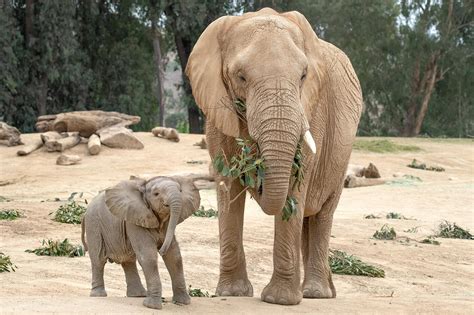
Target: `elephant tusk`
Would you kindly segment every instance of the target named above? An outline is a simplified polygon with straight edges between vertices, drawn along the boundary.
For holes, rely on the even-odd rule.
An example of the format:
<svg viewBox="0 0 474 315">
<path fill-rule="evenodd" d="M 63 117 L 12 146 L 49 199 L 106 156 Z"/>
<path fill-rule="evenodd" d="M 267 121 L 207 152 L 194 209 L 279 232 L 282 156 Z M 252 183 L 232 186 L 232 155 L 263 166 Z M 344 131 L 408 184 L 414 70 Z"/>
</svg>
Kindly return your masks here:
<svg viewBox="0 0 474 315">
<path fill-rule="evenodd" d="M 304 135 L 304 139 L 307 144 L 310 148 L 314 155 L 315 153 L 316 155 L 316 144 L 309 130 L 307 131 L 306 131 Z"/>
</svg>

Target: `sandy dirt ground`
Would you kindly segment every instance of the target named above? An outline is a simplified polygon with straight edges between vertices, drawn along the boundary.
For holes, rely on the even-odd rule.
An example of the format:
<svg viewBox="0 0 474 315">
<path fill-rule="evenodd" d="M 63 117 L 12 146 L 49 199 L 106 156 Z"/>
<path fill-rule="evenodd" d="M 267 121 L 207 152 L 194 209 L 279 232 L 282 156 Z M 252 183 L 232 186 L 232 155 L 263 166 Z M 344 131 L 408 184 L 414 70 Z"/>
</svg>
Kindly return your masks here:
<svg viewBox="0 0 474 315">
<path fill-rule="evenodd" d="M 356 255 L 363 260 L 381 267 L 386 271 L 386 278 L 334 275 L 338 298 L 327 300 L 304 300 L 297 306 L 272 305 L 259 301 L 260 293 L 271 277 L 272 265 L 273 218 L 265 215 L 253 201 L 248 199 L 245 216 L 244 240 L 249 278 L 254 287 L 254 298 L 193 298 L 190 306 L 178 306 L 170 302 L 172 293 L 170 279 L 161 259 L 159 265 L 166 302 L 160 313 L 191 313 L 195 314 L 226 313 L 256 314 L 331 313 L 445 313 L 474 314 L 474 241 L 442 239 L 440 247 L 416 242 L 432 234 L 442 220 L 454 221 L 464 227 L 474 231 L 474 141 L 464 140 L 393 139 L 398 143 L 419 145 L 424 151 L 406 153 L 384 154 L 353 152 L 351 163 L 367 165 L 370 161 L 375 163 L 385 178 L 397 173 L 418 176 L 423 182 L 345 189 L 335 215 L 330 247 Z M 82 155 L 82 164 L 71 166 L 56 166 L 55 161 L 59 153 L 47 153 L 42 149 L 24 157 L 16 157 L 17 147 L 0 146 L 0 181 L 11 181 L 8 185 L 0 186 L 0 195 L 12 200 L 0 203 L 0 209 L 15 208 L 23 211 L 27 217 L 12 221 L 0 221 L 0 250 L 9 255 L 18 267 L 16 272 L 0 274 L 0 313 L 153 313 L 142 305 L 142 298 L 126 298 L 124 275 L 120 266 L 115 264 L 106 264 L 105 279 L 108 298 L 89 298 L 90 282 L 90 258 L 40 257 L 23 251 L 38 247 L 43 238 L 68 239 L 80 243 L 80 226 L 53 222 L 49 214 L 57 209 L 60 204 L 54 198 L 66 199 L 72 192 L 82 192 L 89 201 L 97 192 L 133 175 L 146 175 L 207 172 L 208 152 L 192 145 L 202 138 L 198 135 L 183 135 L 180 144 L 156 138 L 148 133 L 137 133 L 146 146 L 144 150 L 138 151 L 103 148 L 99 156 L 88 156 L 84 143 L 72 149 L 70 153 Z M 183 256 L 187 284 L 214 293 L 219 267 L 217 219 L 192 217 L 176 228 Z M 411 169 L 405 166 L 414 158 L 445 167 L 447 172 L 440 173 Z M 398 234 L 397 241 L 382 241 L 371 239 L 373 233 L 386 223 L 395 228 Z M 216 207 L 215 190 L 201 190 L 202 204 L 206 207 Z M 385 220 L 385 213 L 398 212 L 414 220 Z M 363 218 L 364 214 L 380 214 L 384 218 L 369 220 Z M 37 134 L 23 135 L 26 144 L 34 140 Z M 417 226 L 418 233 L 403 232 Z"/>
</svg>

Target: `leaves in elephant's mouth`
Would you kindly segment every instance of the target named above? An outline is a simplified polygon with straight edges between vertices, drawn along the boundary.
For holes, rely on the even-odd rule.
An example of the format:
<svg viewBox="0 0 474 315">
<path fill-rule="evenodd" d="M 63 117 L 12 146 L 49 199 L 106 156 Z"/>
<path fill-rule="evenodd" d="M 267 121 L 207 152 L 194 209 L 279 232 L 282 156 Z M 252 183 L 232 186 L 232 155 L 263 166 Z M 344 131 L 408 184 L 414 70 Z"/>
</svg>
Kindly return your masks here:
<svg viewBox="0 0 474 315">
<path fill-rule="evenodd" d="M 234 102 L 234 107 L 236 110 L 241 119 L 244 119 L 245 121 L 246 105 L 241 99 L 236 99 Z"/>
<path fill-rule="evenodd" d="M 247 187 L 254 188 L 261 193 L 265 171 L 264 159 L 260 157 L 260 153 L 257 145 L 254 141 L 237 138 L 237 143 L 240 148 L 239 153 L 235 155 L 228 161 L 223 153 L 219 154 L 213 161 L 214 167 L 218 173 L 223 176 L 238 179 L 242 186 Z"/>
<path fill-rule="evenodd" d="M 292 190 L 294 191 L 296 186 L 298 189 L 298 191 L 301 191 L 301 183 L 303 182 L 304 178 L 304 169 L 303 158 L 301 141 L 300 141 L 297 146 L 294 158 L 292 165 L 292 176 L 294 177 L 293 181 Z"/>
<path fill-rule="evenodd" d="M 297 211 L 297 200 L 293 197 L 287 196 L 287 198 L 284 206 L 282 212 L 282 220 L 287 221 L 289 220 L 292 215 L 296 215 Z"/>
<path fill-rule="evenodd" d="M 260 195 L 263 190 L 263 183 L 265 175 L 265 166 L 264 159 L 261 155 L 257 143 L 252 140 L 236 138 L 237 144 L 240 148 L 237 154 L 231 157 L 230 162 L 223 151 L 214 158 L 213 165 L 216 171 L 223 176 L 239 180 L 240 184 L 247 188 L 255 188 Z M 297 187 L 299 192 L 304 178 L 304 170 L 302 149 L 301 140 L 297 146 L 294 158 L 292 164 L 291 175 L 293 179 L 292 191 Z M 282 220 L 287 221 L 297 213 L 297 199 L 288 195 L 285 204 L 282 210 Z"/>
</svg>

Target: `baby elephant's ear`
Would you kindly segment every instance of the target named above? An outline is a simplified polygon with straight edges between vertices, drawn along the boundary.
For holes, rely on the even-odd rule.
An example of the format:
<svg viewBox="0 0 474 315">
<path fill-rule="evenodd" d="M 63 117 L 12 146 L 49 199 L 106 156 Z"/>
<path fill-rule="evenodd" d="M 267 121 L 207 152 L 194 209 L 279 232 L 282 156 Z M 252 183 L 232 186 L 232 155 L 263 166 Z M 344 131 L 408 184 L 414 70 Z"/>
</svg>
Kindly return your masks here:
<svg viewBox="0 0 474 315">
<path fill-rule="evenodd" d="M 148 208 L 144 201 L 142 192 L 141 191 L 144 186 L 143 181 L 131 180 L 123 181 L 115 186 L 106 190 L 105 193 L 105 201 L 108 208 L 111 212 L 120 219 L 127 221 L 146 228 L 159 228 L 159 223 L 158 219 L 154 214 L 152 210 Z"/>
<path fill-rule="evenodd" d="M 182 222 L 198 209 L 200 205 L 200 196 L 199 191 L 196 187 L 191 179 L 178 176 L 173 177 L 173 179 L 179 183 L 181 188 L 182 194 L 182 209 L 180 217 L 178 223 Z"/>
</svg>

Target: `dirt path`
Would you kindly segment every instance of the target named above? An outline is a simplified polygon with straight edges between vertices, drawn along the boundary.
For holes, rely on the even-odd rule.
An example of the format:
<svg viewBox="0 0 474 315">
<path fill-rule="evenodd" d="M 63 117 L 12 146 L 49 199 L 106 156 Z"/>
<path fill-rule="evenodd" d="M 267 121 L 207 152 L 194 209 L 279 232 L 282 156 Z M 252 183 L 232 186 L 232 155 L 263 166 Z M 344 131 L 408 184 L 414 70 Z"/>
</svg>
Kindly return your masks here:
<svg viewBox="0 0 474 315">
<path fill-rule="evenodd" d="M 375 163 L 385 178 L 397 173 L 419 176 L 423 182 L 402 183 L 344 190 L 335 218 L 330 248 L 343 250 L 384 268 L 386 279 L 334 275 L 338 298 L 330 300 L 303 300 L 299 306 L 285 307 L 263 303 L 258 299 L 262 290 L 271 277 L 272 261 L 273 219 L 264 214 L 252 200 L 248 199 L 244 230 L 244 239 L 249 277 L 254 286 L 255 298 L 194 298 L 190 306 L 177 306 L 169 302 L 164 305 L 162 312 L 209 314 L 214 313 L 366 313 L 474 313 L 474 241 L 440 239 L 440 246 L 422 244 L 415 242 L 431 234 L 443 218 L 474 231 L 474 147 L 472 141 L 409 139 L 395 139 L 399 143 L 417 144 L 423 152 L 388 154 L 353 152 L 351 163 L 362 164 Z M 67 238 L 80 243 L 80 227 L 53 222 L 48 215 L 60 205 L 54 198 L 66 199 L 72 192 L 82 192 L 90 200 L 98 191 L 132 175 L 145 175 L 207 172 L 208 152 L 192 145 L 202 138 L 197 135 L 183 135 L 179 144 L 152 137 L 149 133 L 138 133 L 146 148 L 142 152 L 103 148 L 99 156 L 87 156 L 85 144 L 73 148 L 70 153 L 82 155 L 82 164 L 67 167 L 54 165 L 58 154 L 38 151 L 26 157 L 16 157 L 16 148 L 0 147 L 0 181 L 14 182 L 0 187 L 0 195 L 13 200 L 9 202 L 0 202 L 0 209 L 15 208 L 23 210 L 27 217 L 14 221 L 0 221 L 0 250 L 11 256 L 18 269 L 15 273 L 0 273 L 0 313 L 30 313 L 34 312 L 77 313 L 151 313 L 142 304 L 142 299 L 125 298 L 125 282 L 120 265 L 107 264 L 105 273 L 108 298 L 89 298 L 90 280 L 89 257 L 71 258 L 38 257 L 23 250 L 37 247 L 43 238 Z M 187 284 L 214 293 L 219 268 L 217 220 L 192 217 L 178 227 L 177 234 L 182 250 Z M 371 239 L 373 232 L 387 222 L 399 233 L 397 241 L 380 241 Z M 414 158 L 445 167 L 447 172 L 439 173 L 410 169 L 405 166 Z M 399 212 L 413 220 L 363 219 L 364 214 L 385 214 L 390 211 Z M 171 298 L 171 282 L 164 265 L 160 260 L 160 269 L 165 297 L 168 302 Z M 202 190 L 202 205 L 216 208 L 215 190 Z M 32 134 L 23 136 L 26 144 L 39 135 Z M 418 227 L 417 233 L 402 232 L 412 227 Z"/>
</svg>

